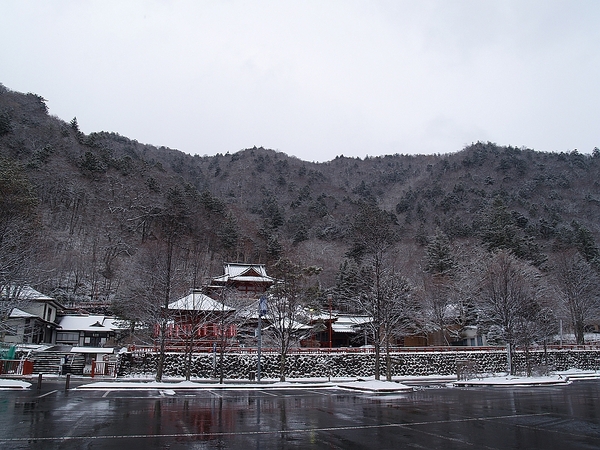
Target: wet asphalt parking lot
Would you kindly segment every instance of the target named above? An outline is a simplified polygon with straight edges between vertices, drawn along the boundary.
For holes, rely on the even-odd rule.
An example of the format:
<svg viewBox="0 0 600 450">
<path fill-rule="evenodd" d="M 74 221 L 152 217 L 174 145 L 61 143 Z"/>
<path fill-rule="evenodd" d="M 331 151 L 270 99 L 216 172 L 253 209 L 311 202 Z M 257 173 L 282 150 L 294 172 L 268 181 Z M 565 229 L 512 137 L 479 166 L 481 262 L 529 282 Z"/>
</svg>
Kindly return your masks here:
<svg viewBox="0 0 600 450">
<path fill-rule="evenodd" d="M 493 387 L 461 388 L 442 386 L 416 387 L 413 392 L 397 394 L 376 394 L 327 388 L 227 390 L 216 389 L 186 390 L 78 390 L 76 381 L 66 391 L 64 380 L 44 381 L 39 391 L 34 383 L 30 390 L 0 390 L 0 446 L 4 449 L 93 449 L 120 448 L 129 449 L 382 449 L 600 449 L 600 380 L 578 381 L 569 385 L 540 387 Z"/>
</svg>

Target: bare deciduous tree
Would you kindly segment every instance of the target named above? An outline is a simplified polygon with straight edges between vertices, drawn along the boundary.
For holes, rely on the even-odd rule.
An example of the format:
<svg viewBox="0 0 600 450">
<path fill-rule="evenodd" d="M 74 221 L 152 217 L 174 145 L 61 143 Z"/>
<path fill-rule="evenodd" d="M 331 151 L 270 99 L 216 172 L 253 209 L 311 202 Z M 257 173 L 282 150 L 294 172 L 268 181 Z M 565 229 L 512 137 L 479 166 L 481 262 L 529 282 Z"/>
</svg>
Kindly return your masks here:
<svg viewBox="0 0 600 450">
<path fill-rule="evenodd" d="M 600 318 L 600 277 L 597 272 L 585 259 L 580 253 L 564 252 L 557 257 L 553 279 L 563 308 L 574 332 L 576 343 L 581 345 L 585 344 L 585 326 Z"/>
<path fill-rule="evenodd" d="M 359 271 L 359 280 L 356 287 L 347 286 L 343 295 L 362 313 L 368 313 L 372 318 L 372 328 L 375 354 L 375 378 L 379 380 L 381 371 L 380 364 L 381 346 L 384 342 L 384 337 L 389 338 L 383 328 L 387 313 L 396 306 L 386 296 L 384 281 L 384 274 L 386 270 L 386 257 L 389 251 L 399 238 L 395 216 L 370 204 L 363 204 L 360 211 L 354 218 L 352 226 L 352 247 L 348 253 L 361 267 Z"/>
<path fill-rule="evenodd" d="M 528 347 L 539 337 L 540 317 L 546 313 L 545 289 L 540 272 L 532 266 L 518 259 L 509 252 L 504 250 L 493 255 L 487 262 L 483 268 L 478 304 L 480 315 L 480 323 L 485 329 L 495 326 L 501 340 L 509 345 L 512 359 L 512 353 L 517 345 L 523 346 L 528 354 Z M 510 368 L 513 373 L 516 369 L 513 364 Z M 528 371 L 529 373 L 529 361 L 527 357 Z"/>
<path fill-rule="evenodd" d="M 450 334 L 452 329 L 452 325 L 457 324 L 459 316 L 459 312 L 453 296 L 454 292 L 452 281 L 447 277 L 424 274 L 422 288 L 420 292 L 422 298 L 423 316 L 426 327 L 431 330 L 439 334 L 439 340 L 436 345 L 450 345 Z"/>
<path fill-rule="evenodd" d="M 218 371 L 219 383 L 224 384 L 224 355 L 228 351 L 239 344 L 237 333 L 253 315 L 250 314 L 251 308 L 255 305 L 255 301 L 251 296 L 245 295 L 233 288 L 225 288 L 218 294 L 218 299 L 220 303 L 220 310 L 216 317 L 214 324 L 216 328 L 216 348 L 219 352 Z"/>
<path fill-rule="evenodd" d="M 6 319 L 13 308 L 19 305 L 21 289 L 26 285 L 32 283 L 36 277 L 35 273 L 36 257 L 35 259 L 36 214 L 37 198 L 29 181 L 19 167 L 11 161 L 0 157 L 0 324 L 6 324 Z"/>
<path fill-rule="evenodd" d="M 320 273 L 320 268 L 314 267 L 303 268 L 286 258 L 282 258 L 272 267 L 272 272 L 277 282 L 268 290 L 268 310 L 267 319 L 270 323 L 270 328 L 273 335 L 278 344 L 280 355 L 280 380 L 285 382 L 287 356 L 291 346 L 299 341 L 300 335 L 304 330 L 300 320 L 304 314 L 303 307 L 306 303 L 307 277 Z"/>
<path fill-rule="evenodd" d="M 418 333 L 420 327 L 419 320 L 419 306 L 416 298 L 411 295 L 412 288 L 406 278 L 395 272 L 387 269 L 382 275 L 380 282 L 380 296 L 381 300 L 378 304 L 379 310 L 375 314 L 379 317 L 380 337 L 385 350 L 386 372 L 386 380 L 391 382 L 392 372 L 391 349 L 392 343 L 395 343 L 396 338 Z M 371 324 L 375 326 L 375 321 Z"/>
<path fill-rule="evenodd" d="M 374 268 L 370 266 L 359 267 L 347 260 L 342 266 L 335 292 L 337 297 L 352 310 L 369 316 L 370 320 L 363 325 L 372 337 L 373 344 L 375 351 L 375 378 L 380 380 L 381 370 L 379 361 L 382 349 L 385 353 L 386 369 L 386 378 L 391 380 L 391 348 L 396 339 L 422 331 L 422 320 L 420 306 L 417 298 L 413 293 L 413 289 L 408 280 L 400 274 L 389 268 L 382 269 L 377 276 Z"/>
</svg>

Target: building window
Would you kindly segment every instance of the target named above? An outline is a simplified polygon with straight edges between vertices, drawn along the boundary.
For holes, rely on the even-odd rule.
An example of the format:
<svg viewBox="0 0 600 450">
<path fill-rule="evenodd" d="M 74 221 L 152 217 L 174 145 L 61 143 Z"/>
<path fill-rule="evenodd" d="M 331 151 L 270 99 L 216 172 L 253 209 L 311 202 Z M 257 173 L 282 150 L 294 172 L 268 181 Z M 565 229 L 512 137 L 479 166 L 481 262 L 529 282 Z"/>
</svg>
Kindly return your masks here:
<svg viewBox="0 0 600 450">
<path fill-rule="evenodd" d="M 59 342 L 73 342 L 77 343 L 79 340 L 79 333 L 75 332 L 57 332 L 56 337 L 56 341 Z"/>
</svg>

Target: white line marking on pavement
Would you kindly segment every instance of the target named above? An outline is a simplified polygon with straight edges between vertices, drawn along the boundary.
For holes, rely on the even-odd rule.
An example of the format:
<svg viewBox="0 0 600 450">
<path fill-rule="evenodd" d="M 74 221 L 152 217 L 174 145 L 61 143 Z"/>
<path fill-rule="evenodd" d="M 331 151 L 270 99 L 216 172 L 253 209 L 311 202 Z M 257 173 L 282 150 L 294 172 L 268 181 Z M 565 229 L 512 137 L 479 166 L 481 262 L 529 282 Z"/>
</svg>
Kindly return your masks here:
<svg viewBox="0 0 600 450">
<path fill-rule="evenodd" d="M 278 396 L 277 394 L 274 394 L 265 390 L 258 390 L 258 392 L 262 392 L 261 393 L 275 397 L 279 397 Z"/>
<path fill-rule="evenodd" d="M 49 392 L 48 392 L 37 397 L 35 398 L 42 398 L 50 395 L 59 391 L 55 390 L 54 390 Z"/>
<path fill-rule="evenodd" d="M 212 438 L 228 436 L 245 436 L 260 435 L 306 433 L 361 430 L 391 428 L 411 428 L 415 426 L 419 426 L 437 424 L 482 421 L 486 421 L 511 418 L 519 418 L 541 416 L 547 416 L 551 413 L 539 413 L 537 414 L 521 414 L 485 417 L 479 418 L 469 418 L 453 420 L 445 420 L 425 422 L 380 424 L 314 428 L 281 430 L 249 431 L 231 432 L 187 433 L 157 434 L 108 435 L 100 436 L 73 436 L 51 437 L 32 437 L 0 438 L 0 443 L 15 442 L 55 442 L 81 440 L 126 439 L 171 438 Z M 543 430 L 561 434 L 578 435 L 554 430 Z M 429 433 L 432 435 L 440 437 L 445 437 L 440 435 Z"/>
</svg>

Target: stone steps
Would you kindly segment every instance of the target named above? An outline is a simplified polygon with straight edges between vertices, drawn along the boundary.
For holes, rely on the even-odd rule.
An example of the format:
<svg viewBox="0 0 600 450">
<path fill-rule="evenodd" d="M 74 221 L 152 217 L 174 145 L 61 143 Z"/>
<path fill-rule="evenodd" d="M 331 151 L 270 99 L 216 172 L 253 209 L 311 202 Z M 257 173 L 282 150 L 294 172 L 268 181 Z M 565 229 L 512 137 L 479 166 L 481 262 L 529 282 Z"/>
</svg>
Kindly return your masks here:
<svg viewBox="0 0 600 450">
<path fill-rule="evenodd" d="M 61 360 L 68 357 L 71 362 L 70 367 L 70 373 L 79 375 L 83 374 L 83 370 L 85 363 L 85 357 L 80 354 L 75 354 L 67 352 L 35 352 L 30 355 L 30 358 L 33 362 L 33 374 L 62 374 Z"/>
</svg>

